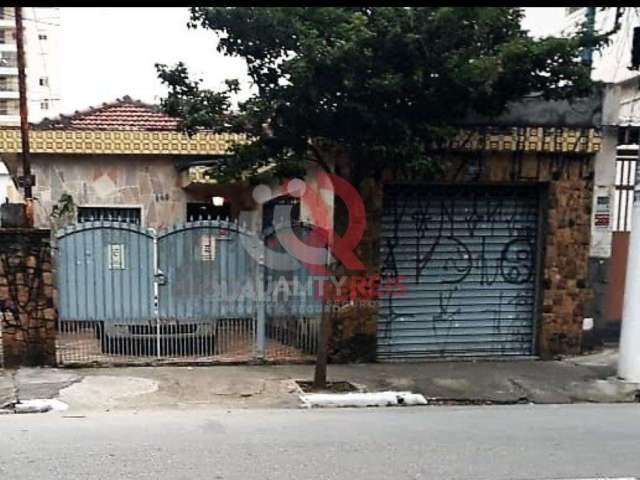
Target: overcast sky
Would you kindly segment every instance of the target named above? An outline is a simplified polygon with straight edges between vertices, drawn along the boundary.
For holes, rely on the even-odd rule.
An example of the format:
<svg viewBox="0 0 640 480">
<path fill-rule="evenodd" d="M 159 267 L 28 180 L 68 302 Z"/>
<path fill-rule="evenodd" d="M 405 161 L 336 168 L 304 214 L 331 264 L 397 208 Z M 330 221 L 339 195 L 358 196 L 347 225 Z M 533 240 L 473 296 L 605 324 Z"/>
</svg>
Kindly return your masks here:
<svg viewBox="0 0 640 480">
<path fill-rule="evenodd" d="M 219 86 L 225 78 L 243 78 L 245 70 L 242 60 L 222 56 L 215 51 L 216 39 L 214 34 L 207 31 L 187 29 L 188 8 L 61 8 L 60 51 L 60 72 L 62 109 L 65 114 L 126 95 L 149 102 L 155 102 L 166 92 L 157 79 L 154 67 L 155 62 L 170 64 L 182 60 L 210 86 Z M 559 7 L 527 8 L 525 27 L 538 36 L 557 32 L 561 27 L 565 8 Z"/>
</svg>

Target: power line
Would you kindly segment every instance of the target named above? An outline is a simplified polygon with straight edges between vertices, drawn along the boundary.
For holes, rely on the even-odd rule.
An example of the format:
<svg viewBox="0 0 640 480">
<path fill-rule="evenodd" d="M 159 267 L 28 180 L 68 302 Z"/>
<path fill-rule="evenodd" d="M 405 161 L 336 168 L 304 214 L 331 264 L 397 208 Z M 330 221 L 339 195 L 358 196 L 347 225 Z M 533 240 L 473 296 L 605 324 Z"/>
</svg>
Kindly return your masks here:
<svg viewBox="0 0 640 480">
<path fill-rule="evenodd" d="M 24 21 L 30 21 L 35 23 L 39 23 L 44 25 L 48 25 L 58 27 L 62 26 L 58 23 L 54 23 L 43 20 L 28 18 L 23 18 Z M 8 19 L 12 19 L 15 20 L 15 16 L 10 13 L 4 13 L 4 17 Z M 6 8 L 8 7 L 3 7 Z M 37 7 L 32 7 L 35 8 Z"/>
</svg>

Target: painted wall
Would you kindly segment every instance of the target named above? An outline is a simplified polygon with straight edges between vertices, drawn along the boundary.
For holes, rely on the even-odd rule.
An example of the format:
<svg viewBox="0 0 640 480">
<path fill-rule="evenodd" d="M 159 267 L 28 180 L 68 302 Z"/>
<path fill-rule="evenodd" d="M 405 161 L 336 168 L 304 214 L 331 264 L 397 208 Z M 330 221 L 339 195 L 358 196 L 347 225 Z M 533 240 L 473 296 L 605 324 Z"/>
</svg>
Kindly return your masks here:
<svg viewBox="0 0 640 480">
<path fill-rule="evenodd" d="M 0 203 L 4 203 L 7 197 L 10 197 L 10 190 L 12 186 L 12 182 L 8 171 L 4 163 L 0 161 Z"/>
<path fill-rule="evenodd" d="M 592 210 L 589 280 L 593 290 L 593 301 L 585 315 L 594 320 L 594 329 L 587 335 L 588 343 L 596 345 L 604 341 L 616 341 L 618 335 L 621 307 L 624 295 L 624 277 L 626 257 L 626 242 L 620 240 L 614 242 L 614 237 L 625 232 L 614 232 L 613 228 L 616 221 L 616 212 L 619 207 L 615 205 L 616 160 L 618 141 L 618 125 L 624 125 L 638 116 L 637 100 L 639 80 L 635 77 L 620 83 L 607 85 L 603 89 L 601 140 L 601 148 L 595 157 L 594 170 L 594 192 Z M 602 219 L 608 215 L 609 225 L 603 224 Z M 608 208 L 602 204 L 608 198 Z"/>
</svg>

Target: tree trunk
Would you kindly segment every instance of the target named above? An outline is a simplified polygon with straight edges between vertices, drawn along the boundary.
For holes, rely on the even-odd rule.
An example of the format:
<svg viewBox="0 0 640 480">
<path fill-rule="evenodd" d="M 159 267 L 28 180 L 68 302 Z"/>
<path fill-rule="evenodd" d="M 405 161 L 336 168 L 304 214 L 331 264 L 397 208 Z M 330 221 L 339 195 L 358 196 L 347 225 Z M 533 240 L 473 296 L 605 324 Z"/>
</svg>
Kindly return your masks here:
<svg viewBox="0 0 640 480">
<path fill-rule="evenodd" d="M 317 356 L 314 373 L 313 390 L 322 390 L 327 388 L 327 370 L 329 343 L 332 325 L 332 321 L 331 313 L 327 307 L 327 300 L 324 296 L 322 305 L 319 340 Z"/>
</svg>

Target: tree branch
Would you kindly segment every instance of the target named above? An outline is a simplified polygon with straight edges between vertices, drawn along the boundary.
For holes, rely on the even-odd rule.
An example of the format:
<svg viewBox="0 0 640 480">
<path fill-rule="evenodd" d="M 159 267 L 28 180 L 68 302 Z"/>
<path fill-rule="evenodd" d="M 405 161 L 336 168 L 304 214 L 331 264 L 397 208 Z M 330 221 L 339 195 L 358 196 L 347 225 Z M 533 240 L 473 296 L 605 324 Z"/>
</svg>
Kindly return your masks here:
<svg viewBox="0 0 640 480">
<path fill-rule="evenodd" d="M 310 141 L 308 144 L 316 160 L 324 170 L 328 173 L 332 173 L 332 170 L 330 166 L 325 159 L 321 153 L 320 149 Z"/>
</svg>

